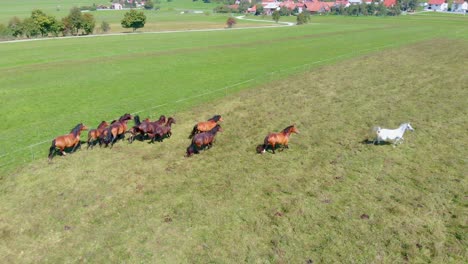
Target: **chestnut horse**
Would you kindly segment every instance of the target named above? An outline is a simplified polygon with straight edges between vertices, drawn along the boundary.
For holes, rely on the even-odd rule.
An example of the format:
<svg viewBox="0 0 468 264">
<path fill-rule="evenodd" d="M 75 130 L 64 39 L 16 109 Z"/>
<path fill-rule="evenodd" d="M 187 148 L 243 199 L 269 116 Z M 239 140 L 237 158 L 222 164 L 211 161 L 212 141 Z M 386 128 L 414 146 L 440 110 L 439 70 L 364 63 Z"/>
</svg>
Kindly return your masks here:
<svg viewBox="0 0 468 264">
<path fill-rule="evenodd" d="M 155 138 L 157 137 L 159 141 L 162 141 L 165 136 L 169 137 L 172 135 L 171 130 L 171 126 L 172 124 L 176 124 L 176 120 L 174 118 L 170 117 L 169 117 L 167 122 L 165 125 L 161 125 L 155 126 L 154 133 L 148 133 L 149 137 L 152 139 L 151 142 L 154 142 Z"/>
<path fill-rule="evenodd" d="M 109 125 L 106 121 L 102 121 L 98 126 L 96 129 L 93 129 L 89 130 L 88 134 L 88 138 L 87 143 L 88 144 L 87 148 L 89 148 L 91 145 L 91 148 L 93 148 L 97 140 L 99 139 L 99 144 L 101 147 L 102 143 L 101 136 L 105 130 Z"/>
<path fill-rule="evenodd" d="M 48 157 L 49 161 L 51 161 L 55 153 L 57 148 L 59 149 L 63 156 L 67 156 L 64 150 L 66 148 L 73 147 L 72 151 L 70 152 L 74 152 L 77 146 L 79 146 L 80 142 L 80 135 L 83 130 L 87 130 L 88 129 L 84 124 L 80 123 L 73 128 L 69 134 L 60 136 L 55 138 L 52 142 L 52 144 L 49 150 L 49 154 Z"/>
<path fill-rule="evenodd" d="M 217 132 L 221 132 L 223 131 L 220 125 L 218 123 L 214 128 L 207 132 L 198 133 L 193 137 L 191 145 L 187 148 L 186 155 L 186 157 L 191 157 L 194 153 L 198 154 L 200 149 L 211 148 L 213 144 Z"/>
<path fill-rule="evenodd" d="M 112 147 L 116 140 L 121 136 L 127 131 L 127 121 L 133 119 L 133 117 L 129 114 L 127 113 L 122 116 L 116 121 L 113 121 L 109 127 L 107 129 L 107 133 L 103 133 L 105 134 L 105 138 L 104 143 L 105 141 L 106 146 L 110 143 Z"/>
<path fill-rule="evenodd" d="M 216 115 L 204 122 L 200 122 L 195 125 L 190 135 L 189 134 L 189 139 L 193 138 L 195 134 L 202 132 L 206 132 L 212 130 L 217 124 L 217 122 L 222 122 L 223 120 L 221 116 L 222 115 Z"/>
<path fill-rule="evenodd" d="M 288 145 L 289 137 L 292 133 L 296 133 L 299 134 L 299 130 L 294 126 L 296 125 L 291 125 L 284 129 L 282 132 L 278 133 L 271 133 L 266 136 L 264 140 L 264 144 L 257 147 L 257 152 L 259 153 L 263 153 L 267 150 L 268 146 L 270 146 L 273 153 L 274 155 L 275 153 L 275 148 L 277 145 L 281 145 L 282 149 L 287 148 L 288 148 Z"/>
</svg>

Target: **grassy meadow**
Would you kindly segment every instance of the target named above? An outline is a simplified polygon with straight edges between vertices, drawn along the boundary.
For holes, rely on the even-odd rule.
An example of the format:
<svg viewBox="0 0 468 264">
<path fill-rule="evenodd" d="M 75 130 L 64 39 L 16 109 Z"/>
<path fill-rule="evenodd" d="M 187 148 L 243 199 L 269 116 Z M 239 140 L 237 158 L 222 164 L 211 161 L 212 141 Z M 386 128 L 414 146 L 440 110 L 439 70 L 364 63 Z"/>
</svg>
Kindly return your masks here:
<svg viewBox="0 0 468 264">
<path fill-rule="evenodd" d="M 426 15 L 395 18 L 359 18 L 313 17 L 313 24 L 299 27 L 162 34 L 149 34 L 53 40 L 0 44 L 0 99 L 2 172 L 0 179 L 0 257 L 8 263 L 114 262 L 167 263 L 380 263 L 464 263 L 467 258 L 466 214 L 467 98 L 468 41 L 466 31 L 468 19 Z M 118 142 L 113 149 L 81 150 L 66 157 L 56 157 L 50 165 L 46 160 L 49 139 L 66 132 L 80 121 L 94 128 L 100 121 L 114 119 L 126 112 L 157 118 L 161 114 L 175 116 L 172 138 L 156 144 Z M 187 136 L 195 122 L 209 118 L 214 114 L 224 115 L 223 129 L 213 148 L 191 158 L 184 158 L 184 152 L 189 143 Z M 291 136 L 290 149 L 274 154 L 256 155 L 255 148 L 268 132 L 279 131 L 294 122 L 302 133 Z M 367 144 L 372 126 L 395 127 L 409 120 L 416 132 L 405 134 L 405 142 L 399 146 Z"/>
</svg>

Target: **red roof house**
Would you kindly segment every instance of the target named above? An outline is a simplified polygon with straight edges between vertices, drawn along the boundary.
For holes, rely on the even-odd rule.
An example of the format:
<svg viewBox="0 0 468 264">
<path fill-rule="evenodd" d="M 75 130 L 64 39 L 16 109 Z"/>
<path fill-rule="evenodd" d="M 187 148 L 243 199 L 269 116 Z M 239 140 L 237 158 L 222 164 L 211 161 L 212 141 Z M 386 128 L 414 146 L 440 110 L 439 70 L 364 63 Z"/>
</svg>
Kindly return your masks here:
<svg viewBox="0 0 468 264">
<path fill-rule="evenodd" d="M 396 0 L 384 0 L 384 5 L 387 7 L 392 7 L 396 5 Z"/>
</svg>

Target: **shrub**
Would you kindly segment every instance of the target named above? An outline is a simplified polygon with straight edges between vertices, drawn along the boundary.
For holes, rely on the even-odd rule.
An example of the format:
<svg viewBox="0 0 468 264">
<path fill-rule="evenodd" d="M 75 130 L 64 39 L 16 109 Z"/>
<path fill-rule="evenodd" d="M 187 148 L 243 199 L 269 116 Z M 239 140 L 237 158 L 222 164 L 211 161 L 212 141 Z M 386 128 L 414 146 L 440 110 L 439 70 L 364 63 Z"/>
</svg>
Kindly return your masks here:
<svg viewBox="0 0 468 264">
<path fill-rule="evenodd" d="M 111 29 L 109 23 L 105 21 L 102 21 L 100 28 L 102 31 L 102 32 L 106 33 L 107 32 Z"/>
</svg>

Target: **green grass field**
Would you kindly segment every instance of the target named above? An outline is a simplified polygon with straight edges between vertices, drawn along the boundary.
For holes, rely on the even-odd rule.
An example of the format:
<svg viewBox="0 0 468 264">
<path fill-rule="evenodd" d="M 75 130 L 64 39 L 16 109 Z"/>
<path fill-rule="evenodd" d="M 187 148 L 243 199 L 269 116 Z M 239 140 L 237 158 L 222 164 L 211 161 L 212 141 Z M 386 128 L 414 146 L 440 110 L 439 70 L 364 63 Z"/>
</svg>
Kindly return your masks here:
<svg viewBox="0 0 468 264">
<path fill-rule="evenodd" d="M 467 154 L 466 115 L 468 45 L 465 17 L 423 16 L 390 18 L 313 17 L 313 23 L 303 27 L 167 34 L 146 34 L 0 44 L 0 66 L 1 160 L 4 172 L 0 178 L 0 255 L 7 263 L 68 262 L 253 263 L 302 263 L 312 260 L 316 263 L 462 263 L 467 259 L 466 214 L 466 158 Z M 177 121 L 171 138 L 156 144 L 118 142 L 113 149 L 81 150 L 67 157 L 56 157 L 51 165 L 46 160 L 49 142 L 54 136 L 65 133 L 80 121 L 94 127 L 102 120 L 111 120 L 127 112 L 155 118 L 161 114 L 173 115 Z M 189 159 L 183 157 L 188 142 L 187 135 L 196 121 L 206 119 L 216 113 L 224 116 L 223 128 L 213 148 Z M 406 142 L 396 148 L 389 145 L 373 146 L 362 142 L 373 137 L 368 131 L 375 125 L 394 127 L 409 120 L 417 131 L 405 135 Z M 255 148 L 268 132 L 278 131 L 295 122 L 302 134 L 292 136 L 289 150 L 275 154 L 255 155 Z"/>
</svg>

